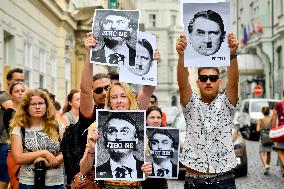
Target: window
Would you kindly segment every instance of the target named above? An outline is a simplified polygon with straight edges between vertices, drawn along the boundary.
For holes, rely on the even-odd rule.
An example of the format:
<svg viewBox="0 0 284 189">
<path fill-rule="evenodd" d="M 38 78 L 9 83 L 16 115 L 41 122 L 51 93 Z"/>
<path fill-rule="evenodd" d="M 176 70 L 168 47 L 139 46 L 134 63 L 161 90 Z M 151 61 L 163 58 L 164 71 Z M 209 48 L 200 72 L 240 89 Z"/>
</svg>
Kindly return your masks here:
<svg viewBox="0 0 284 189">
<path fill-rule="evenodd" d="M 176 15 L 172 15 L 171 18 L 171 25 L 176 25 Z"/>
<path fill-rule="evenodd" d="M 156 15 L 154 14 L 150 14 L 149 17 L 150 26 L 152 27 L 156 27 Z"/>
<path fill-rule="evenodd" d="M 5 31 L 4 32 L 4 55 L 3 53 L 4 57 L 3 56 L 4 60 L 4 65 L 13 65 L 15 61 L 14 62 L 14 58 L 15 52 L 14 54 L 13 42 L 14 36 L 11 34 Z"/>
<path fill-rule="evenodd" d="M 56 67 L 56 61 L 55 56 L 54 54 L 51 58 L 51 91 L 55 94 L 57 93 L 56 88 L 57 88 L 56 81 L 57 70 Z"/>
<path fill-rule="evenodd" d="M 42 49 L 40 49 L 39 56 L 39 63 L 40 67 L 39 72 L 39 87 L 41 88 L 45 88 L 45 80 L 46 64 L 46 54 L 44 50 Z"/>
<path fill-rule="evenodd" d="M 282 69 L 283 65 L 282 60 L 282 47 L 280 47 L 282 46 L 278 47 L 276 51 L 277 55 L 277 63 L 278 69 Z"/>
<path fill-rule="evenodd" d="M 32 87 L 32 76 L 31 71 L 33 68 L 33 59 L 32 44 L 30 42 L 26 41 L 24 44 L 24 75 L 26 82 L 26 84 L 30 87 Z"/>
</svg>

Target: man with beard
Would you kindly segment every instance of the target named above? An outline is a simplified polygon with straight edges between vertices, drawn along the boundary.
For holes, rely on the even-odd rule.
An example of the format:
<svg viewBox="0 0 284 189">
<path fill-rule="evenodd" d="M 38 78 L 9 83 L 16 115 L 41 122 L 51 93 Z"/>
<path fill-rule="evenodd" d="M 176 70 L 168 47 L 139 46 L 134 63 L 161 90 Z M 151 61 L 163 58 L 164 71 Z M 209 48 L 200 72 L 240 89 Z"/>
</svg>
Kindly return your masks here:
<svg viewBox="0 0 284 189">
<path fill-rule="evenodd" d="M 153 172 L 151 176 L 163 177 L 166 178 L 177 177 L 177 165 L 172 162 L 171 159 L 173 157 L 173 153 L 176 145 L 175 144 L 175 140 L 173 136 L 165 129 L 156 129 L 149 138 L 150 145 L 150 149 L 152 153 L 153 161 L 153 166 L 152 164 L 153 169 L 152 172 Z"/>
<path fill-rule="evenodd" d="M 103 63 L 107 63 L 111 65 L 118 65 L 120 62 L 127 65 L 132 62 L 135 62 L 136 50 L 127 44 L 127 42 L 131 37 L 133 30 L 137 30 L 137 23 L 134 23 L 130 15 L 122 11 L 111 11 L 104 15 L 103 19 L 100 23 L 100 30 L 101 28 L 100 34 L 103 38 L 104 42 L 104 46 L 96 51 L 93 49 L 91 61 Z"/>
<path fill-rule="evenodd" d="M 186 135 L 183 149 L 180 157 L 180 161 L 186 168 L 185 189 L 192 189 L 225 188 L 236 189 L 233 172 L 233 168 L 237 166 L 236 156 L 235 156 L 231 133 L 233 126 L 233 120 L 238 100 L 238 83 L 239 77 L 237 55 L 238 41 L 232 33 L 228 33 L 228 45 L 230 49 L 230 65 L 227 69 L 227 80 L 225 93 L 217 94 L 221 85 L 221 81 L 218 68 L 214 67 L 203 67 L 198 69 L 198 79 L 196 82 L 200 92 L 200 97 L 193 93 L 188 79 L 189 75 L 188 68 L 184 66 L 184 51 L 187 44 L 187 40 L 185 35 L 180 35 L 176 47 L 179 57 L 178 61 L 177 74 L 180 96 L 180 101 L 183 107 L 183 111 L 186 123 Z"/>
<path fill-rule="evenodd" d="M 96 168 L 96 178 L 118 178 L 139 179 L 143 179 L 143 173 L 141 169 L 143 162 L 139 160 L 134 156 L 134 152 L 137 148 L 138 141 L 139 135 L 139 129 L 136 122 L 129 116 L 123 112 L 119 114 L 115 112 L 110 115 L 106 121 L 103 130 L 103 134 L 105 145 L 108 150 L 110 159 L 105 163 L 101 165 Z"/>
</svg>

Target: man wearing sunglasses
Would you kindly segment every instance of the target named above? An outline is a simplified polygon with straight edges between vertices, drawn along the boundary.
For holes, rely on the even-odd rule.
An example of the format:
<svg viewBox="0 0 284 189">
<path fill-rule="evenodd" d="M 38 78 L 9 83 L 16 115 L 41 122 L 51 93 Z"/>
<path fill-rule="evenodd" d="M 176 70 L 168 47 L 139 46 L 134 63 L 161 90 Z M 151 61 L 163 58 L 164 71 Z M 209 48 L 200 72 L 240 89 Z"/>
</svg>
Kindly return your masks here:
<svg viewBox="0 0 284 189">
<path fill-rule="evenodd" d="M 228 188 L 232 189 L 236 188 L 235 181 L 232 170 L 237 164 L 232 141 L 231 132 L 233 125 L 233 119 L 238 99 L 238 82 L 239 78 L 237 56 L 238 41 L 232 33 L 228 33 L 228 43 L 231 55 L 230 65 L 227 69 L 228 80 L 226 84 L 226 88 L 225 93 L 219 94 L 219 88 L 221 85 L 221 81 L 218 68 L 212 67 L 204 67 L 198 69 L 198 79 L 196 82 L 200 92 L 200 97 L 193 93 L 188 79 L 189 75 L 188 68 L 184 66 L 184 51 L 188 42 L 185 35 L 180 35 L 176 47 L 179 56 L 177 72 L 180 95 L 180 100 L 183 107 L 183 111 L 187 125 L 187 134 L 184 148 L 179 161 L 186 166 L 187 175 L 185 181 L 185 188 L 189 189 L 194 188 L 200 188 L 204 189 L 211 188 Z"/>
</svg>

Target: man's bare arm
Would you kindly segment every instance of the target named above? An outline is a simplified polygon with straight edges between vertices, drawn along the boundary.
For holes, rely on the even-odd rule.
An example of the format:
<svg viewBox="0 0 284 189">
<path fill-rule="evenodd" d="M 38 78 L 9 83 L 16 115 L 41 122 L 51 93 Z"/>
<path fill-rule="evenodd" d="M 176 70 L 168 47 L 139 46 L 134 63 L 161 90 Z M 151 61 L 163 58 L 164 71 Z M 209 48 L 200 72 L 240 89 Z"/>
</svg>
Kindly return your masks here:
<svg viewBox="0 0 284 189">
<path fill-rule="evenodd" d="M 177 77 L 180 95 L 180 101 L 182 105 L 182 106 L 186 106 L 190 99 L 191 99 L 192 91 L 188 78 L 189 76 L 188 68 L 186 67 L 184 67 L 184 51 L 186 47 L 187 44 L 186 37 L 185 35 L 180 35 L 180 36 L 176 45 L 176 49 L 178 53 L 179 57 L 178 60 L 177 73 Z"/>
<path fill-rule="evenodd" d="M 86 61 L 84 65 L 82 73 L 81 80 L 80 89 L 81 87 L 80 96 L 80 111 L 84 116 L 88 117 L 93 114 L 94 103 L 93 98 L 92 82 L 94 81 L 92 80 L 93 74 L 93 64 L 90 63 L 90 48 L 96 46 L 96 42 L 94 38 L 93 39 L 93 34 L 90 32 L 89 32 L 85 41 L 86 55 Z"/>
<path fill-rule="evenodd" d="M 227 70 L 228 72 L 228 80 L 226 86 L 226 94 L 228 98 L 232 105 L 236 106 L 238 99 L 238 89 L 239 75 L 237 58 L 238 57 L 234 56 L 232 60 L 230 61 L 230 65 Z M 234 33 L 229 33 L 228 36 L 228 42 L 230 49 L 230 54 L 233 55 L 236 55 L 238 47 L 238 42 L 236 38 L 233 34 Z"/>
</svg>

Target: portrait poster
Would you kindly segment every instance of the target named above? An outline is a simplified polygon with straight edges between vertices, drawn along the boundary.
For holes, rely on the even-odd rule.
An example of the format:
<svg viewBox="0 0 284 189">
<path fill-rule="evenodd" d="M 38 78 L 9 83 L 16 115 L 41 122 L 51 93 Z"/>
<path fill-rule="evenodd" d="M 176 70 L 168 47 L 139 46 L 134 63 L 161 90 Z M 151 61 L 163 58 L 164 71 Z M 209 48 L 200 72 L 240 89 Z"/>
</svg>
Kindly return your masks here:
<svg viewBox="0 0 284 189">
<path fill-rule="evenodd" d="M 92 63 L 111 66 L 117 66 L 121 63 L 122 64 L 127 64 L 132 61 L 135 61 L 136 54 L 137 32 L 139 29 L 139 11 L 135 10 L 124 10 L 102 9 L 96 9 L 94 14 L 92 26 L 92 32 L 97 43 L 95 48 L 91 48 L 90 53 L 90 62 Z"/>
<path fill-rule="evenodd" d="M 100 135 L 96 145 L 95 170 L 96 180 L 123 180 L 140 181 L 145 179 L 145 174 L 142 172 L 141 167 L 145 160 L 145 141 L 146 134 L 145 127 L 146 123 L 145 114 L 146 114 L 144 110 L 96 110 L 96 115 L 97 125 Z"/>
<path fill-rule="evenodd" d="M 124 82 L 129 83 L 145 85 L 157 86 L 157 62 L 154 58 L 154 55 L 156 47 L 156 36 L 150 34 L 145 32 L 140 32 L 139 30 L 138 35 L 138 41 L 136 47 L 136 57 L 135 62 L 129 62 L 129 64 L 125 64 L 120 66 L 119 71 L 119 78 L 120 82 Z"/>
<path fill-rule="evenodd" d="M 183 3 L 183 14 L 184 32 L 186 36 L 187 42 L 184 59 L 185 59 L 185 67 L 216 67 L 229 66 L 230 62 L 230 50 L 228 46 L 228 41 L 227 36 L 229 31 L 230 23 L 230 9 L 229 2 L 221 2 L 217 3 Z"/>
<path fill-rule="evenodd" d="M 147 156 L 146 155 L 146 160 L 152 164 L 152 174 L 148 177 L 156 178 L 177 179 L 179 171 L 179 129 L 175 128 L 165 127 L 151 127 L 147 126 L 146 128 L 147 132 L 149 148 L 149 152 Z"/>
</svg>

